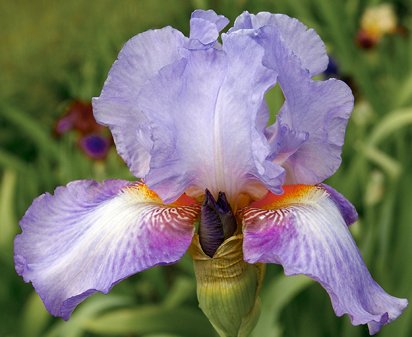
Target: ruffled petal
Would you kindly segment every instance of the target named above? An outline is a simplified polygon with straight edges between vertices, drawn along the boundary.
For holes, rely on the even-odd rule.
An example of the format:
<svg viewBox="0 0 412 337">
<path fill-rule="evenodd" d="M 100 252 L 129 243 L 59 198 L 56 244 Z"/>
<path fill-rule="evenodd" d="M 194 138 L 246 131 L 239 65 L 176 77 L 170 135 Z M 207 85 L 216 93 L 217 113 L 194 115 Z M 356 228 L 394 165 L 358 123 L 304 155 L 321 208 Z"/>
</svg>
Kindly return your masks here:
<svg viewBox="0 0 412 337">
<path fill-rule="evenodd" d="M 277 263 L 283 265 L 286 275 L 304 274 L 318 281 L 329 293 L 335 313 L 340 316 L 346 313 L 350 316 L 353 325 L 368 324 L 371 335 L 378 332 L 382 326 L 397 318 L 407 305 L 407 300 L 393 297 L 387 294 L 372 278 L 365 265 L 340 211 L 343 208 L 336 204 L 343 196 L 337 197 L 322 186 L 293 185 L 285 187 L 285 192 L 282 196 L 269 195 L 263 200 L 255 203 L 245 210 L 243 219 L 244 237 L 243 247 L 245 260 L 250 263 L 262 262 L 267 263 Z"/>
<path fill-rule="evenodd" d="M 313 29 L 309 29 L 297 19 L 281 14 L 274 14 L 266 12 L 261 12 L 255 15 L 244 11 L 235 21 L 234 26 L 229 32 L 244 29 L 258 29 L 265 26 L 272 26 L 276 27 L 282 40 L 286 47 L 298 57 L 303 67 L 308 70 L 312 76 L 323 72 L 326 68 L 328 64 L 328 58 L 325 46 L 317 33 Z"/>
<path fill-rule="evenodd" d="M 199 212 L 199 205 L 174 207 L 163 205 L 158 196 L 144 185 L 117 180 L 111 180 L 100 183 L 89 181 L 75 181 L 64 187 L 57 188 L 54 195 L 44 194 L 36 199 L 26 213 L 20 223 L 23 231 L 15 240 L 15 260 L 16 270 L 27 282 L 31 282 L 44 302 L 47 309 L 54 315 L 68 319 L 75 307 L 87 297 L 98 291 L 106 293 L 119 281 L 135 273 L 159 264 L 173 263 L 180 259 L 190 245 L 194 230 L 194 224 Z"/>
<path fill-rule="evenodd" d="M 282 125 L 281 123 L 275 123 L 266 129 L 265 134 L 267 135 L 269 143 L 271 144 L 271 159 L 279 165 L 283 165 L 289 158 L 293 154 L 300 148 L 302 144 L 308 140 L 309 136 L 308 132 L 302 132 L 297 130 L 291 129 L 286 125 Z"/>
<path fill-rule="evenodd" d="M 212 10 L 196 10 L 191 14 L 190 27 L 190 39 L 189 48 L 193 48 L 193 49 L 211 46 L 215 43 L 219 36 L 219 32 L 229 23 L 228 19 L 222 15 L 218 15 Z"/>
<path fill-rule="evenodd" d="M 294 183 L 315 184 L 321 182 L 333 174 L 341 164 L 341 153 L 347 122 L 353 107 L 353 97 L 350 89 L 344 82 L 334 79 L 326 81 L 313 81 L 307 71 L 303 69 L 299 59 L 287 46 L 283 40 L 280 32 L 273 26 L 264 26 L 257 33 L 257 39 L 266 51 L 264 62 L 266 66 L 278 72 L 278 82 L 285 97 L 285 103 L 277 117 L 277 122 L 279 130 L 285 126 L 297 134 L 307 134 L 307 140 L 292 152 L 283 165 L 287 170 L 287 183 Z M 278 155 L 275 151 L 271 156 L 275 157 Z"/>
<path fill-rule="evenodd" d="M 196 187 L 191 190 L 203 194 L 207 187 L 216 198 L 218 191 L 225 192 L 230 202 L 254 179 L 266 183 L 272 191 L 280 191 L 283 169 L 279 166 L 267 160 L 270 149 L 262 130 L 257 130 L 256 113 L 261 109 L 266 90 L 276 82 L 276 73 L 262 65 L 263 50 L 251 37 L 241 33 L 235 33 L 228 35 L 224 35 L 222 51 L 212 48 L 200 50 L 190 50 L 182 60 L 164 68 L 156 77 L 146 83 L 139 96 L 138 105 L 145 114 L 152 126 L 152 134 L 153 148 L 151 154 L 150 172 L 145 176 L 145 182 L 166 201 L 171 201 L 189 187 Z"/>
<path fill-rule="evenodd" d="M 119 54 L 117 61 L 113 64 L 100 96 L 93 99 L 93 105 L 94 115 L 97 121 L 111 129 L 118 152 L 125 161 L 133 174 L 137 177 L 142 177 L 149 171 L 150 151 L 152 147 L 151 134 L 151 128 L 146 118 L 137 108 L 136 98 L 144 83 L 154 76 L 165 66 L 172 63 L 181 58 L 179 52 L 187 40 L 182 33 L 170 27 L 157 30 L 149 30 L 134 37 L 127 42 Z"/>
</svg>

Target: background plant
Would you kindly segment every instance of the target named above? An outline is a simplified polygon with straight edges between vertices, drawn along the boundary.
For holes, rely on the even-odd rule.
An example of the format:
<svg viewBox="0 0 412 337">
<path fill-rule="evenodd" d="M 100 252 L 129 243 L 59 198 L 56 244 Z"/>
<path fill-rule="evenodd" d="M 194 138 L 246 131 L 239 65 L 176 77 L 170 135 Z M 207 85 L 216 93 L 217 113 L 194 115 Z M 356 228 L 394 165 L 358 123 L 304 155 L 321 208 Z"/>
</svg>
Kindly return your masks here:
<svg viewBox="0 0 412 337">
<path fill-rule="evenodd" d="M 190 258 L 175 265 L 146 271 L 119 284 L 110 295 L 93 296 L 77 309 L 69 322 L 51 318 L 32 289 L 15 274 L 12 257 L 13 237 L 19 230 L 18 221 L 35 196 L 75 179 L 90 178 L 100 180 L 111 178 L 133 179 L 125 165 L 112 148 L 105 161 L 92 161 L 79 150 L 75 134 L 70 132 L 57 140 L 52 131 L 57 120 L 73 100 L 88 101 L 99 94 L 108 71 L 122 45 L 132 36 L 145 30 L 170 25 L 188 34 L 188 18 L 194 8 L 211 8 L 232 20 L 244 10 L 279 12 L 295 17 L 316 30 L 326 43 L 329 54 L 338 65 L 338 76 L 350 84 L 356 97 L 356 105 L 347 133 L 341 169 L 328 181 L 355 204 L 360 214 L 360 221 L 351 228 L 368 266 L 374 276 L 388 292 L 400 297 L 412 298 L 412 225 L 412 90 L 412 5 L 409 0 L 391 0 L 398 19 L 399 33 L 385 36 L 371 49 L 361 49 L 356 41 L 362 14 L 367 7 L 377 5 L 380 1 L 272 0 L 182 0 L 28 1 L 0 1 L 0 68 L 1 72 L 0 93 L 0 337 L 107 336 L 214 336 L 214 331 L 197 306 L 194 277 Z M 285 278 L 280 267 L 270 266 L 261 295 L 263 312 L 253 335 L 257 337 L 288 336 L 367 336 L 366 327 L 351 327 L 348 318 L 335 318 L 327 295 L 320 286 L 304 277 Z M 384 328 L 380 336 L 412 336 L 412 312 L 409 308 L 397 321 Z M 280 90 L 275 87 L 267 96 L 272 112 L 276 111 L 283 99 Z"/>
</svg>

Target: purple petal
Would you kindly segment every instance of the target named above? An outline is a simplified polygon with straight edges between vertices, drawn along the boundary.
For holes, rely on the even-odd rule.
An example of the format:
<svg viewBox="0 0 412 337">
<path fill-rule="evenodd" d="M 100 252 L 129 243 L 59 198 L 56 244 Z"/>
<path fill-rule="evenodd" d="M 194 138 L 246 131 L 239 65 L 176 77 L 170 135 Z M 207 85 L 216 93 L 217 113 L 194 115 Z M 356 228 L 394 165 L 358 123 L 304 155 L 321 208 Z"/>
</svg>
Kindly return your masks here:
<svg viewBox="0 0 412 337">
<path fill-rule="evenodd" d="M 236 19 L 233 28 L 228 32 L 231 32 L 242 29 L 258 29 L 265 26 L 272 26 L 276 27 L 282 41 L 288 50 L 292 51 L 299 59 L 303 67 L 308 70 L 312 76 L 321 73 L 326 69 L 328 62 L 328 58 L 324 44 L 318 35 L 313 29 L 309 29 L 297 19 L 281 14 L 274 14 L 266 12 L 261 12 L 255 15 L 245 12 Z"/>
<path fill-rule="evenodd" d="M 280 123 L 278 118 L 278 123 L 276 123 L 267 128 L 265 132 L 271 145 L 272 154 L 271 159 L 280 165 L 283 165 L 291 155 L 295 153 L 301 146 L 302 144 L 306 142 L 309 136 L 307 132 L 302 132 L 295 130 L 291 129 L 286 125 Z"/>
<path fill-rule="evenodd" d="M 307 134 L 307 140 L 293 152 L 284 163 L 284 167 L 287 168 L 287 183 L 295 183 L 314 184 L 322 182 L 336 171 L 341 162 L 341 153 L 347 122 L 353 107 L 353 97 L 350 89 L 344 82 L 333 79 L 326 81 L 313 81 L 307 71 L 303 69 L 298 58 L 294 55 L 293 51 L 289 50 L 281 38 L 281 33 L 272 26 L 264 26 L 257 34 L 258 41 L 266 50 L 264 64 L 278 72 L 278 81 L 285 97 L 285 102 L 279 114 L 276 122 L 280 128 L 285 126 L 297 134 Z M 272 153 L 275 158 L 278 153 Z"/>
<path fill-rule="evenodd" d="M 335 173 L 341 163 L 341 152 L 344 141 L 345 131 L 353 106 L 353 97 L 349 88 L 343 82 L 331 79 L 325 82 L 303 81 L 299 83 L 288 80 L 288 84 L 282 83 L 286 98 L 285 104 L 279 114 L 277 124 L 282 122 L 297 133 L 308 133 L 308 138 L 288 159 L 285 163 L 288 172 L 287 183 L 295 183 L 316 184 L 323 181 Z"/>
<path fill-rule="evenodd" d="M 407 300 L 393 297 L 387 294 L 372 278 L 365 265 L 341 213 L 341 207 L 335 203 L 342 199 L 321 186 L 294 185 L 285 187 L 285 194 L 281 196 L 268 196 L 265 201 L 260 201 L 253 205 L 244 212 L 243 224 L 244 228 L 244 240 L 243 247 L 245 260 L 250 263 L 260 262 L 281 264 L 284 268 L 286 275 L 304 274 L 318 281 L 329 293 L 335 313 L 339 316 L 345 314 L 349 315 L 353 325 L 368 324 L 371 335 L 378 332 L 382 326 L 397 318 L 407 305 Z M 253 208 L 262 206 L 266 209 Z"/>
<path fill-rule="evenodd" d="M 358 215 L 356 210 L 354 206 L 340 193 L 330 186 L 329 186 L 325 184 L 320 184 L 320 186 L 326 190 L 329 193 L 330 197 L 338 207 L 341 214 L 345 222 L 348 226 L 354 223 L 358 219 Z"/>
<path fill-rule="evenodd" d="M 145 82 L 158 74 L 159 70 L 181 58 L 179 52 L 187 40 L 180 32 L 170 27 L 157 30 L 152 30 L 139 34 L 128 41 L 119 54 L 117 61 L 113 64 L 100 96 L 93 99 L 94 114 L 97 121 L 111 129 L 118 152 L 125 161 L 134 175 L 138 177 L 142 177 L 149 171 L 150 153 L 152 147 L 151 134 L 151 126 L 146 118 L 137 108 L 136 99 Z"/>
<path fill-rule="evenodd" d="M 222 15 L 218 15 L 212 10 L 197 10 L 192 13 L 190 23 L 190 36 L 191 42 L 189 48 L 195 49 L 213 45 L 219 37 L 219 32 L 230 22 L 227 18 Z"/>
<path fill-rule="evenodd" d="M 261 106 L 257 113 L 256 122 L 256 127 L 259 132 L 265 132 L 265 130 L 267 127 L 269 120 L 269 115 L 270 113 L 268 105 L 266 101 L 263 101 Z"/>
<path fill-rule="evenodd" d="M 238 33 L 223 36 L 223 49 L 189 50 L 185 58 L 162 70 L 159 75 L 147 82 L 140 93 L 138 104 L 152 127 L 153 148 L 151 154 L 150 170 L 144 181 L 166 201 L 171 201 L 188 188 L 194 186 L 201 195 L 207 187 L 215 197 L 219 191 L 225 192 L 230 202 L 254 179 L 261 181 L 274 191 L 280 191 L 283 171 L 279 166 L 267 160 L 270 149 L 262 130 L 257 130 L 257 111 L 262 108 L 265 91 L 276 82 L 276 73 L 262 65 L 263 49 L 249 36 Z"/>
<path fill-rule="evenodd" d="M 197 206 L 170 207 L 163 205 L 155 193 L 147 189 L 146 185 L 117 180 L 110 180 L 103 183 L 91 181 L 75 181 L 64 187 L 57 188 L 54 195 L 44 194 L 36 199 L 26 213 L 20 223 L 23 231 L 15 240 L 15 263 L 17 273 L 23 276 L 25 282 L 31 282 L 44 302 L 47 309 L 54 315 L 68 319 L 75 307 L 87 297 L 98 291 L 106 293 L 119 281 L 138 272 L 156 265 L 176 262 L 185 252 L 190 244 L 194 229 L 193 225 L 199 210 Z"/>
</svg>

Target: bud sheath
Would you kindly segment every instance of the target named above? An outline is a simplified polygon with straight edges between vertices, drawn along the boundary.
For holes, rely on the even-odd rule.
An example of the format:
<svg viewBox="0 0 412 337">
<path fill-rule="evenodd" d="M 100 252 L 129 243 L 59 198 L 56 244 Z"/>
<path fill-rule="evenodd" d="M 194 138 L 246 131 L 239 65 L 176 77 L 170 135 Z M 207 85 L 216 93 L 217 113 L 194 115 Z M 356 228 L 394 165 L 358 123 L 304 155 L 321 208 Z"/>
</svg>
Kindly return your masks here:
<svg viewBox="0 0 412 337">
<path fill-rule="evenodd" d="M 205 254 L 200 245 L 198 235 L 195 235 L 190 248 L 190 252 L 193 258 L 197 284 L 197 294 L 200 307 L 221 337 L 245 337 L 249 335 L 256 323 L 260 313 L 260 308 L 258 296 L 259 289 L 263 278 L 264 266 L 260 264 L 253 265 L 247 263 L 243 260 L 242 245 L 243 235 L 235 235 L 224 241 L 216 251 L 212 258 Z"/>
</svg>

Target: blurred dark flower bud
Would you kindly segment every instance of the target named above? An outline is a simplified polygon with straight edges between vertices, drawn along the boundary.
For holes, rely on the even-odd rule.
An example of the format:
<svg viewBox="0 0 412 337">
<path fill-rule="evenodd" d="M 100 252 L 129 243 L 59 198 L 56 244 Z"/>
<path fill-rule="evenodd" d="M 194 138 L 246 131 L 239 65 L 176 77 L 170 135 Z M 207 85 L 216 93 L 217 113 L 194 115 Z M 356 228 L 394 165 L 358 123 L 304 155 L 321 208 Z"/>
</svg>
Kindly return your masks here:
<svg viewBox="0 0 412 337">
<path fill-rule="evenodd" d="M 110 137 L 98 134 L 87 135 L 82 137 L 79 141 L 79 145 L 86 155 L 92 159 L 98 160 L 101 159 L 105 159 L 112 143 Z"/>
</svg>

